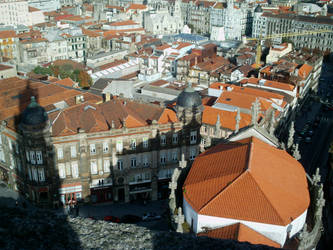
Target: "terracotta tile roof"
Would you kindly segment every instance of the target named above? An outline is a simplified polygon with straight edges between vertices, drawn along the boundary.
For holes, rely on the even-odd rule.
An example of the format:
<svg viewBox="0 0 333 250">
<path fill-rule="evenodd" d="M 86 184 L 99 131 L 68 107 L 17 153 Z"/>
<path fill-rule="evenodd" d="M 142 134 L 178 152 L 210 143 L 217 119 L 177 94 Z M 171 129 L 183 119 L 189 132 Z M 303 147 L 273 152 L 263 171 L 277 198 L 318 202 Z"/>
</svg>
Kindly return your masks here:
<svg viewBox="0 0 333 250">
<path fill-rule="evenodd" d="M 201 154 L 196 158 L 186 179 L 183 188 L 184 198 L 192 207 L 197 213 L 205 215 L 226 218 L 286 226 L 287 225 L 307 210 L 310 201 L 306 176 L 303 166 L 296 160 L 286 152 L 271 146 L 253 137 L 226 144 L 221 144 L 210 149 Z"/>
<path fill-rule="evenodd" d="M 159 124 L 174 123 L 179 121 L 178 120 L 176 113 L 173 110 L 166 108 L 163 112 L 158 121 L 158 125 Z"/>
<path fill-rule="evenodd" d="M 70 87 L 74 87 L 72 86 L 76 83 L 70 78 L 66 78 L 61 80 L 55 81 L 55 83 L 65 86 Z"/>
<path fill-rule="evenodd" d="M 17 37 L 16 32 L 12 30 L 3 30 L 5 31 L 0 31 L 0 39 L 4 39 L 8 38 Z"/>
<path fill-rule="evenodd" d="M 218 114 L 220 117 L 221 127 L 229 129 L 233 131 L 235 130 L 236 124 L 236 118 L 237 112 L 232 112 L 218 109 L 208 106 L 204 106 L 204 110 L 202 116 L 202 123 L 204 124 L 215 125 L 217 120 Z M 240 113 L 241 117 L 239 128 L 242 128 L 250 125 L 251 121 L 251 115 L 242 113 Z"/>
<path fill-rule="evenodd" d="M 101 101 L 103 98 L 87 93 L 83 93 L 77 90 L 71 89 L 67 89 L 52 83 L 48 84 L 20 79 L 21 78 L 16 77 L 5 79 L 0 81 L 0 119 L 3 120 L 11 118 L 16 116 L 20 114 L 30 102 L 30 97 L 33 95 L 37 97 L 37 99 L 41 106 L 48 107 L 53 104 L 64 100 L 69 106 L 75 105 L 75 96 L 79 95 L 83 95 L 86 101 L 90 100 L 90 101 L 95 103 Z"/>
<path fill-rule="evenodd" d="M 237 223 L 231 225 L 215 229 L 210 230 L 206 232 L 199 233 L 197 236 L 204 236 L 212 238 L 223 239 L 229 239 L 236 240 L 242 242 L 249 242 L 252 244 L 262 244 L 278 248 L 282 247 L 279 244 L 273 241 L 261 234 L 241 223 Z"/>
<path fill-rule="evenodd" d="M 155 50 L 164 50 L 171 47 L 169 44 L 164 44 L 155 48 L 157 49 Z"/>
<path fill-rule="evenodd" d="M 90 101 L 67 108 L 61 112 L 55 112 L 50 114 L 50 119 L 54 122 L 53 127 L 53 136 L 63 136 L 75 134 L 79 128 L 83 129 L 87 132 L 107 131 L 111 126 L 113 120 L 116 128 L 122 128 L 124 119 L 127 128 L 141 127 L 149 125 L 154 120 L 158 121 L 160 124 L 177 121 L 174 111 L 165 109 L 155 105 L 145 104 L 117 99 L 115 99 L 108 102 L 99 104 L 97 105 Z"/>
<path fill-rule="evenodd" d="M 125 20 L 127 21 L 122 21 L 110 23 L 107 25 L 114 26 L 121 26 L 134 25 L 138 25 L 138 23 L 137 23 L 132 20 Z"/>
<path fill-rule="evenodd" d="M 143 4 L 130 4 L 128 8 L 127 7 L 126 11 L 133 10 L 143 10 L 147 9 L 147 6 Z"/>
<path fill-rule="evenodd" d="M 11 69 L 14 68 L 12 66 L 4 65 L 5 64 L 0 64 L 0 71 Z"/>
<path fill-rule="evenodd" d="M 97 37 L 102 36 L 100 33 L 90 30 L 82 28 L 82 32 L 83 34 L 88 36 L 91 37 Z"/>
<path fill-rule="evenodd" d="M 34 7 L 29 6 L 28 8 L 29 12 L 34 12 L 41 11 L 41 10 Z"/>
<path fill-rule="evenodd" d="M 261 82 L 263 85 L 264 86 L 279 89 L 283 90 L 292 91 L 295 89 L 295 86 L 291 84 L 279 82 L 278 81 L 274 81 L 263 79 L 256 78 L 250 77 L 252 78 L 244 79 L 241 82 L 242 85 L 248 83 L 254 84 L 259 86 L 260 85 L 259 82 L 261 80 L 265 80 Z"/>
<path fill-rule="evenodd" d="M 271 107 L 272 103 L 278 103 L 276 102 L 284 100 L 284 96 L 279 94 L 270 92 L 262 89 L 258 89 L 246 87 L 242 87 L 234 85 L 224 84 L 220 83 L 220 86 L 224 86 L 224 90 L 216 102 L 247 109 L 251 109 L 252 103 L 258 98 L 261 105 L 261 110 L 265 111 Z M 232 88 L 232 91 L 226 91 L 227 87 Z"/>
<path fill-rule="evenodd" d="M 313 67 L 307 64 L 303 64 L 299 69 L 298 74 L 298 76 L 302 78 L 302 79 L 306 79 L 311 72 L 313 68 Z"/>
<path fill-rule="evenodd" d="M 124 11 L 124 7 L 112 5 L 107 5 L 106 8 L 112 9 L 116 9 L 122 12 Z"/>
<path fill-rule="evenodd" d="M 123 64 L 127 62 L 127 60 L 123 59 L 119 60 L 117 60 L 113 62 L 102 65 L 98 67 L 101 70 L 103 70 L 113 67 Z"/>
</svg>

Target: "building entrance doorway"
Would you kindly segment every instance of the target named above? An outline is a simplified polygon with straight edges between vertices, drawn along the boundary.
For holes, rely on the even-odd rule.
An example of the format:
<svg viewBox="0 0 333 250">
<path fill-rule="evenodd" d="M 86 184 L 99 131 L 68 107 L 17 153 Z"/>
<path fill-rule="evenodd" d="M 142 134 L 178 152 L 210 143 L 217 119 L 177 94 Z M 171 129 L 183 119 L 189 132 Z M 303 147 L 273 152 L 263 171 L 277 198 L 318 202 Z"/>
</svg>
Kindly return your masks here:
<svg viewBox="0 0 333 250">
<path fill-rule="evenodd" d="M 120 188 L 119 190 L 118 188 L 118 201 L 120 202 L 124 202 L 125 200 L 125 192 L 124 188 Z"/>
</svg>

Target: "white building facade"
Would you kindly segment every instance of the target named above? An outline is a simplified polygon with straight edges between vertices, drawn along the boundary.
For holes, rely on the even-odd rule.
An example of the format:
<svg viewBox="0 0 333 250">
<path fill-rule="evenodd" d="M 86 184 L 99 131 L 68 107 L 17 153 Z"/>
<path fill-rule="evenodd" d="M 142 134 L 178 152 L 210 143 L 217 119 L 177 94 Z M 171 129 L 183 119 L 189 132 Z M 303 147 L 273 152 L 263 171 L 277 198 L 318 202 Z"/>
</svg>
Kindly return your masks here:
<svg viewBox="0 0 333 250">
<path fill-rule="evenodd" d="M 29 17 L 28 2 L 23 0 L 4 0 L 0 2 L 0 24 L 9 25 L 29 25 Z"/>
</svg>

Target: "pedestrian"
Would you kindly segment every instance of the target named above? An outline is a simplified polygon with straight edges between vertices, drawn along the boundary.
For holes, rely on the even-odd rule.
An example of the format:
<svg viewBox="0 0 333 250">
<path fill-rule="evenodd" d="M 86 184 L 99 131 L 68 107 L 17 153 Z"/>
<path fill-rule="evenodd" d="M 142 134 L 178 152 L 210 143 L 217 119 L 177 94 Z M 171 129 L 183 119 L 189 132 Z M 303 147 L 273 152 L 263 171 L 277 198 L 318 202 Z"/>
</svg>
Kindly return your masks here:
<svg viewBox="0 0 333 250">
<path fill-rule="evenodd" d="M 79 205 L 77 203 L 76 208 L 76 216 L 79 216 Z"/>
<path fill-rule="evenodd" d="M 18 201 L 16 201 L 15 203 L 16 209 L 18 206 Z"/>
</svg>

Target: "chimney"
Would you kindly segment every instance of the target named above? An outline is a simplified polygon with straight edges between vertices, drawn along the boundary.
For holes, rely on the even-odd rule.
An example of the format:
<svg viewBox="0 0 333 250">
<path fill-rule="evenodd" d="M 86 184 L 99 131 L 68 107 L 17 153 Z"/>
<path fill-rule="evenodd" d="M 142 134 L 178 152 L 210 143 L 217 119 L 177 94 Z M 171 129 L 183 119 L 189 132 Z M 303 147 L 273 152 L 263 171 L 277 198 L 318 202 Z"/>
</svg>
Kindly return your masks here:
<svg viewBox="0 0 333 250">
<path fill-rule="evenodd" d="M 107 102 L 111 100 L 111 94 L 109 93 L 105 93 L 104 96 L 104 102 Z"/>
</svg>

